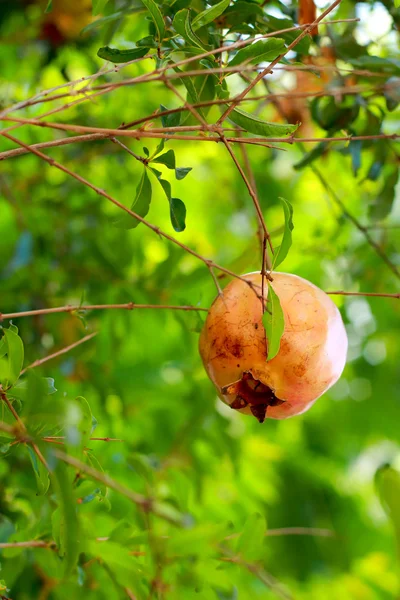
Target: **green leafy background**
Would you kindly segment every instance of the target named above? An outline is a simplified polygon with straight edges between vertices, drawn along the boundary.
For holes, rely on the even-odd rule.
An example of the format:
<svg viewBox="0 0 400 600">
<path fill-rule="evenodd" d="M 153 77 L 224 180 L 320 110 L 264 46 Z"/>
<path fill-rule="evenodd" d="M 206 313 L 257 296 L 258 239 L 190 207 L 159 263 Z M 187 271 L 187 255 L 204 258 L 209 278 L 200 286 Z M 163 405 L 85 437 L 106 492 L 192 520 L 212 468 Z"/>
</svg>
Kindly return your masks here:
<svg viewBox="0 0 400 600">
<path fill-rule="evenodd" d="M 22 358 L 16 330 L 5 319 L 0 372 L 3 388 L 49 466 L 51 475 L 28 443 L 12 444 L 16 433 L 1 432 L 0 491 L 0 544 L 39 540 L 45 547 L 7 547 L 0 550 L 2 593 L 14 600 L 156 598 L 216 600 L 295 598 L 301 600 L 390 600 L 399 593 L 396 535 L 399 531 L 399 485 L 395 469 L 400 467 L 399 327 L 400 300 L 335 295 L 349 335 L 348 363 L 341 379 L 308 413 L 282 422 L 267 420 L 263 425 L 222 405 L 206 376 L 196 346 L 205 313 L 158 310 L 81 311 L 12 319 L 24 344 L 24 367 L 96 331 L 98 335 L 60 357 L 29 371 L 13 386 Z M 114 226 L 121 217 L 130 227 L 139 224 L 91 190 L 32 154 L 0 162 L 0 309 L 2 314 L 65 305 L 128 303 L 210 306 L 217 290 L 204 263 L 142 225 L 132 229 Z M 293 145 L 282 150 L 248 146 L 262 210 L 276 247 L 283 241 L 282 197 L 293 206 L 293 244 L 281 269 L 305 277 L 323 289 L 397 294 L 400 280 L 365 239 L 365 231 L 392 263 L 400 268 L 400 203 L 396 190 L 399 150 L 391 140 Z M 155 158 L 156 173 L 108 139 L 49 149 L 46 153 L 104 190 L 158 227 L 202 255 L 240 274 L 260 269 L 256 214 L 246 188 L 223 143 L 174 140 L 173 134 Z M 198 53 L 221 44 L 221 28 L 214 24 L 225 18 L 234 36 L 276 31 L 297 22 L 296 3 L 219 2 L 93 2 L 94 22 L 78 23 L 89 32 L 54 44 L 42 34 L 44 3 L 0 4 L 0 109 L 54 87 L 112 66 L 96 55 L 101 46 L 126 50 L 142 46 L 155 55 L 159 38 L 181 35 L 181 43 Z M 291 61 L 299 62 L 330 39 L 340 66 L 385 73 L 380 83 L 399 78 L 398 29 L 400 13 L 389 0 L 379 3 L 344 0 L 331 18 L 361 17 L 361 24 L 334 24 L 316 41 L 308 38 Z M 380 89 L 377 93 L 309 99 L 315 137 L 398 132 L 398 92 Z M 174 108 L 182 103 L 161 81 L 141 86 L 125 86 L 54 115 L 55 122 L 115 128 L 163 107 Z M 208 77 L 173 83 L 189 101 L 223 96 L 223 85 Z M 152 71 L 156 59 L 145 59 L 104 77 L 101 81 L 119 81 Z M 63 133 L 26 125 L 14 133 L 27 144 L 59 138 Z M 292 132 L 269 103 L 259 115 L 257 100 L 243 104 L 245 112 Z M 150 513 L 107 484 L 106 475 L 138 495 L 157 499 Z M 160 140 L 120 140 L 143 159 L 154 157 Z M 72 95 L 61 100 L 25 108 L 12 114 L 32 118 L 77 98 Z M 61 459 L 64 455 L 103 475 L 100 481 Z M 274 92 L 292 83 L 278 70 L 270 82 Z M 218 107 L 203 108 L 202 116 L 211 123 L 222 113 Z M 228 81 L 233 95 L 244 88 L 239 76 L 231 75 Z M 16 421 L 2 401 L 2 423 L 14 427 Z M 276 135 L 249 126 L 232 115 L 232 121 L 248 128 L 250 135 Z M 371 31 L 378 16 L 388 22 L 380 37 Z M 359 76 L 358 85 L 377 85 L 375 78 Z M 182 112 L 181 125 L 197 124 L 193 117 Z M 43 441 L 47 436 L 63 436 L 62 445 Z M 393 471 L 379 471 L 375 489 L 374 474 L 386 462 Z M 0 151 L 16 147 L 3 137 Z M 171 22 L 178 11 L 180 24 L 173 31 Z M 170 115 L 161 125 L 180 125 Z M 361 223 L 361 232 L 348 217 L 349 213 Z M 115 438 L 123 441 L 96 441 L 90 437 Z M 286 45 L 298 34 L 283 35 Z M 190 21 L 181 18 L 190 5 Z M 56 0 L 48 15 L 59 10 Z"/>
</svg>

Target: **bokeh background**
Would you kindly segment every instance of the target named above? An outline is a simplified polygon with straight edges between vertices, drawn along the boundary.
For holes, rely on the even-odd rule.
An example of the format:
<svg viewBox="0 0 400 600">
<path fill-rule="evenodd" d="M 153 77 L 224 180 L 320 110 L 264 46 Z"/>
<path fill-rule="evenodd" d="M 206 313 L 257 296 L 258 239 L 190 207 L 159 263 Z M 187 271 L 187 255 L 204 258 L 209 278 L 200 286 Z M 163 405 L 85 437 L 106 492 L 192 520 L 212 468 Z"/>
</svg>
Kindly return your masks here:
<svg viewBox="0 0 400 600">
<path fill-rule="evenodd" d="M 1 575 L 12 599 L 125 598 L 130 588 L 135 598 L 273 599 L 281 593 L 242 565 L 220 560 L 218 548 L 225 536 L 240 534 L 249 518 L 254 537 L 265 518 L 267 530 L 256 564 L 282 584 L 289 597 L 301 600 L 370 600 L 395 598 L 399 588 L 395 536 L 373 486 L 376 468 L 388 462 L 400 468 L 400 400 L 399 299 L 335 296 L 349 335 L 348 362 L 341 380 L 306 414 L 281 422 L 267 420 L 263 425 L 222 405 L 207 378 L 198 353 L 198 336 L 204 314 L 160 310 L 98 311 L 87 314 L 61 314 L 13 319 L 25 346 L 26 365 L 69 345 L 94 330 L 98 336 L 41 368 L 41 374 L 55 379 L 54 403 L 64 411 L 74 397 L 85 396 L 97 421 L 96 436 L 118 438 L 123 442 L 90 441 L 91 450 L 105 472 L 135 491 L 155 495 L 185 515 L 185 526 L 178 529 L 150 515 L 145 518 L 125 497 L 85 480 L 85 494 L 77 493 L 83 553 L 77 573 L 62 581 L 62 561 L 52 548 L 2 549 Z M 210 305 L 217 291 L 208 270 L 200 261 L 142 226 L 128 231 L 112 226 L 120 211 L 82 184 L 30 154 L 0 162 L 0 312 L 5 313 L 64 305 L 125 303 Z M 282 150 L 248 146 L 261 206 L 275 244 L 280 244 L 283 222 L 280 195 L 292 203 L 294 211 L 293 246 L 282 270 L 305 277 L 326 291 L 335 290 L 397 293 L 400 282 L 346 215 L 351 212 L 393 264 L 400 268 L 400 201 L 393 177 L 400 151 L 392 143 L 382 151 L 382 164 L 375 179 L 366 177 L 376 157 L 376 142 L 363 146 L 361 166 L 349 145 L 335 146 L 305 169 L 293 168 L 313 146 L 287 145 Z M 79 33 L 92 20 L 91 3 L 54 2 L 53 11 L 44 16 L 45 3 L 0 2 L 0 107 L 6 107 L 48 89 L 107 68 L 96 52 L 105 43 L 123 48 L 148 33 L 149 22 L 136 4 L 122 17 Z M 188 209 L 185 232 L 173 232 L 166 198 L 155 185 L 148 220 L 202 255 L 240 274 L 260 268 L 256 217 L 247 190 L 223 145 L 169 140 L 166 147 L 174 149 L 178 166 L 193 168 L 183 181 L 174 180 L 169 170 L 158 165 Z M 27 449 L 22 445 L 9 446 L 5 438 L 0 466 L 0 542 L 51 538 L 54 492 L 39 496 Z M 106 140 L 49 149 L 46 153 L 130 207 L 141 172 L 141 165 L 116 144 Z M 64 110 L 54 117 L 59 122 L 112 128 L 146 115 L 162 104 L 172 108 L 180 102 L 161 82 L 119 89 Z M 390 3 L 344 1 L 332 18 L 360 16 L 352 35 L 372 54 L 398 62 L 398 14 Z M 293 73 L 277 70 L 270 80 L 271 90 L 304 90 L 335 85 L 334 79 L 308 75 L 301 83 Z M 32 144 L 63 136 L 62 132 L 24 126 L 14 132 L 18 138 Z M 285 109 L 302 115 L 306 135 L 324 135 L 307 114 L 308 99 L 296 104 L 288 99 Z M 106 76 L 101 81 L 121 80 L 152 70 L 151 61 L 143 61 Z M 385 116 L 383 132 L 398 132 L 398 112 L 388 112 L 381 93 L 372 102 Z M 74 95 L 20 110 L 18 116 L 34 117 L 74 99 Z M 271 121 L 282 122 L 282 112 L 270 102 L 262 113 Z M 264 2 L 265 10 L 279 16 L 284 4 Z M 370 218 L 378 198 L 385 207 L 382 218 Z M 143 154 L 141 141 L 124 140 L 135 153 Z M 126 7 L 112 2 L 103 9 L 106 15 Z M 296 536 L 287 528 L 323 529 Z M 230 89 L 241 90 L 244 83 L 233 75 Z M 335 25 L 333 34 L 344 37 L 345 25 Z M 0 138 L 1 152 L 16 146 Z M 152 153 L 158 142 L 150 139 L 146 144 Z M 391 175 L 393 185 L 384 193 L 384 184 Z M 237 158 L 244 161 L 239 147 L 235 148 Z M 111 535 L 111 542 L 95 541 Z M 222 275 L 221 287 L 230 280 Z"/>
</svg>

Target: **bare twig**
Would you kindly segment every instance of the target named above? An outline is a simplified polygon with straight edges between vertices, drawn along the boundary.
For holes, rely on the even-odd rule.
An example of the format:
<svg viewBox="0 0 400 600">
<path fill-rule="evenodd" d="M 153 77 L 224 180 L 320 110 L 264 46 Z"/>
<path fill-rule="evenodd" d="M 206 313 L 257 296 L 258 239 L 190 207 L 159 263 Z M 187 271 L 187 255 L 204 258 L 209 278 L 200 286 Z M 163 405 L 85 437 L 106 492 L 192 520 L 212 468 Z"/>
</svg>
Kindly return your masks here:
<svg viewBox="0 0 400 600">
<path fill-rule="evenodd" d="M 88 476 L 102 483 L 106 486 L 125 496 L 126 497 L 139 507 L 146 512 L 150 512 L 176 525 L 179 523 L 160 507 L 153 499 L 133 491 L 123 485 L 110 477 L 108 475 L 97 470 L 84 463 L 78 459 L 59 450 L 53 450 L 54 455 L 61 460 L 74 467 Z"/>
<path fill-rule="evenodd" d="M 31 369 L 41 365 L 48 361 L 53 359 L 68 352 L 74 348 L 91 339 L 97 335 L 97 332 L 94 332 L 84 337 L 70 345 L 65 347 L 50 355 L 41 359 L 38 359 L 26 367 L 21 371 L 21 375 L 25 373 L 29 369 Z"/>
<path fill-rule="evenodd" d="M 221 271 L 231 276 L 242 280 L 254 290 L 255 286 L 248 280 L 204 257 L 162 230 L 128 208 L 103 190 L 92 184 L 87 180 L 81 176 L 75 173 L 60 163 L 52 159 L 38 150 L 31 147 L 20 140 L 0 130 L 0 134 L 7 138 L 41 158 L 51 165 L 59 169 L 85 185 L 101 196 L 105 198 L 153 231 L 158 235 L 163 237 L 180 247 L 203 262 L 208 268 L 212 267 Z"/>
<path fill-rule="evenodd" d="M 330 295 L 356 296 L 373 297 L 383 297 L 395 299 L 400 299 L 400 293 L 396 293 L 362 292 L 349 292 L 339 290 L 341 291 L 327 291 L 326 293 Z"/>
<path fill-rule="evenodd" d="M 341 0 L 335 0 L 311 25 L 307 25 L 301 34 L 294 39 L 285 49 L 285 51 L 269 64 L 262 72 L 258 74 L 256 78 L 237 96 L 236 100 L 239 100 L 245 97 L 254 87 L 258 82 L 264 78 L 267 74 L 271 73 L 272 69 L 284 58 L 286 54 L 290 51 L 322 21 L 334 8 L 340 4 Z M 220 124 L 229 117 L 231 113 L 235 108 L 236 105 L 235 100 L 224 112 L 217 122 L 217 124 Z"/>
<path fill-rule="evenodd" d="M 0 314 L 0 322 L 5 319 L 12 319 L 22 317 L 60 313 L 71 313 L 79 311 L 104 310 L 117 309 L 133 310 L 142 309 L 180 310 L 183 311 L 203 311 L 208 312 L 208 308 L 185 305 L 164 305 L 142 304 L 136 304 L 132 302 L 119 304 L 108 304 L 86 305 L 73 306 L 69 305 L 60 307 L 48 308 L 34 310 Z"/>
<path fill-rule="evenodd" d="M 0 396 L 3 401 L 7 406 L 11 413 L 14 417 L 22 433 L 25 434 L 27 430 L 25 425 L 14 408 L 12 404 L 8 398 L 6 392 L 0 387 Z M 32 441 L 30 441 L 31 446 L 38 457 L 40 461 L 47 469 L 49 468 L 47 463 L 36 443 Z"/>
<path fill-rule="evenodd" d="M 43 548 L 54 549 L 56 546 L 54 542 L 48 542 L 41 540 L 27 540 L 29 541 L 11 542 L 6 542 L 0 543 L 0 549 L 13 548 Z"/>
</svg>

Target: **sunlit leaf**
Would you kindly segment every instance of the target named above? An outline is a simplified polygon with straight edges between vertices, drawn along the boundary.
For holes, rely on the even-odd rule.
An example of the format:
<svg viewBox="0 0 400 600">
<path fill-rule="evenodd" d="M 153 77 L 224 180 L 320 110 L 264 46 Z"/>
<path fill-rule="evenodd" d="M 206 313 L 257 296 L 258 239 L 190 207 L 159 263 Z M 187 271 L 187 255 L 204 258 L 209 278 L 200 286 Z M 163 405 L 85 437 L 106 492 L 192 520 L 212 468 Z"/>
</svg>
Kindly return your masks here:
<svg viewBox="0 0 400 600">
<path fill-rule="evenodd" d="M 145 217 L 149 210 L 151 201 L 152 191 L 151 183 L 148 177 L 146 166 L 143 169 L 142 176 L 137 187 L 135 199 L 131 206 L 131 210 L 140 216 Z M 125 229 L 130 229 L 135 228 L 141 223 L 136 218 L 126 213 L 123 217 L 114 223 L 118 227 Z"/>
<path fill-rule="evenodd" d="M 7 388 L 14 385 L 18 379 L 23 366 L 24 354 L 24 346 L 22 340 L 12 327 L 3 329 L 5 343 L 7 350 L 7 364 L 8 368 L 6 377 L 2 384 L 4 388 Z"/>
<path fill-rule="evenodd" d="M 72 487 L 66 465 L 58 460 L 55 467 L 51 473 L 51 477 L 55 492 L 59 511 L 56 517 L 53 516 L 53 529 L 56 540 L 59 539 L 59 553 L 64 562 L 64 572 L 66 577 L 69 576 L 76 566 L 80 550 L 79 531 L 79 527 L 76 506 L 72 492 Z"/>
<path fill-rule="evenodd" d="M 372 220 L 382 220 L 390 214 L 395 197 L 395 190 L 399 177 L 399 171 L 397 167 L 389 171 L 384 180 L 383 186 L 372 204 L 369 208 L 369 215 Z"/>
<path fill-rule="evenodd" d="M 264 552 L 263 548 L 264 546 L 266 527 L 266 523 L 265 518 L 261 515 L 257 513 L 249 516 L 246 522 L 243 530 L 238 540 L 236 552 L 246 560 L 250 561 L 259 560 L 262 556 Z"/>
<path fill-rule="evenodd" d="M 109 0 L 92 0 L 92 12 L 93 16 L 95 16 L 102 12 L 106 6 Z"/>
<path fill-rule="evenodd" d="M 26 445 L 27 450 L 30 458 L 34 474 L 36 479 L 38 492 L 37 491 L 37 495 L 44 495 L 47 493 L 50 483 L 49 472 L 48 470 L 39 459 L 37 455 L 33 449 L 30 445 Z"/>
<path fill-rule="evenodd" d="M 193 31 L 195 31 L 217 19 L 226 9 L 230 5 L 230 0 L 222 0 L 222 1 L 201 12 L 193 19 L 192 24 Z"/>
<path fill-rule="evenodd" d="M 294 227 L 293 222 L 293 208 L 289 202 L 283 198 L 279 198 L 282 204 L 285 220 L 284 230 L 282 238 L 281 245 L 277 248 L 273 257 L 273 268 L 275 268 L 283 262 L 287 255 L 289 251 L 292 244 L 292 232 Z"/>
<path fill-rule="evenodd" d="M 263 315 L 263 324 L 266 332 L 267 346 L 268 353 L 267 358 L 268 361 L 273 359 L 279 351 L 280 347 L 281 338 L 283 334 L 285 323 L 283 311 L 278 297 L 273 288 L 273 284 L 268 281 L 268 292 L 266 304 L 266 309 Z"/>
<path fill-rule="evenodd" d="M 295 132 L 299 125 L 273 123 L 265 121 L 240 109 L 236 108 L 230 113 L 229 118 L 232 122 L 249 132 L 257 135 L 269 137 L 281 137 Z"/>
</svg>

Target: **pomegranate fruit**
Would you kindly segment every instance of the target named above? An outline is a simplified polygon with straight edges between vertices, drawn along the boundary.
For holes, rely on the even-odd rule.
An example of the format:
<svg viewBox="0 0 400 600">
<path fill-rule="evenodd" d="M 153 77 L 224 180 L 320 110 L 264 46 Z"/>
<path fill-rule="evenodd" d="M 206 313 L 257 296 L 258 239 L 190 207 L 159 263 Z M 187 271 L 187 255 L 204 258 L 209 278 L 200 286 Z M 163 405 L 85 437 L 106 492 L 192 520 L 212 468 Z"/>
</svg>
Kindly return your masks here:
<svg viewBox="0 0 400 600">
<path fill-rule="evenodd" d="M 243 276 L 252 286 L 240 279 L 233 280 L 215 300 L 210 309 L 200 337 L 200 352 L 206 371 L 217 389 L 219 397 L 232 408 L 247 414 L 253 414 L 261 423 L 267 417 L 282 419 L 305 412 L 329 388 L 339 379 L 345 365 L 347 348 L 347 338 L 340 312 L 327 294 L 307 280 L 291 274 L 274 272 L 272 286 L 279 298 L 283 310 L 285 325 L 279 351 L 273 359 L 267 361 L 268 342 L 262 321 L 261 284 L 261 273 L 250 273 Z M 265 280 L 265 298 L 268 289 Z"/>
</svg>

